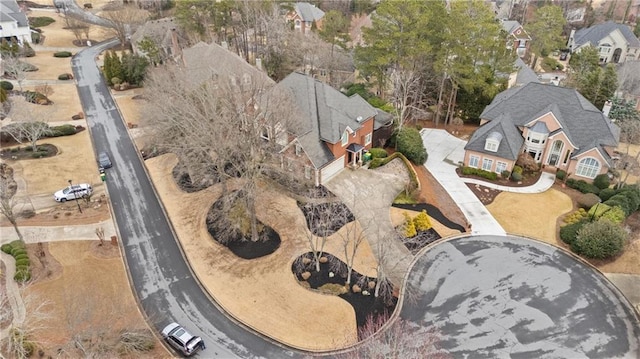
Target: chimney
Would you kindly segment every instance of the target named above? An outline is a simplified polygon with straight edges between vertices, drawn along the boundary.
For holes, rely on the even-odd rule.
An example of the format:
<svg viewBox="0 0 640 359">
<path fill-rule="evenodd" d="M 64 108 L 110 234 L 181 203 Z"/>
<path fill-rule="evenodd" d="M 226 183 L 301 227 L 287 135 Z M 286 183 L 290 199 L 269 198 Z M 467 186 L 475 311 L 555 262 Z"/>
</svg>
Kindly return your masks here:
<svg viewBox="0 0 640 359">
<path fill-rule="evenodd" d="M 607 100 L 603 106 L 602 111 L 603 114 L 608 117 L 612 107 L 612 102 L 609 100 Z"/>
</svg>

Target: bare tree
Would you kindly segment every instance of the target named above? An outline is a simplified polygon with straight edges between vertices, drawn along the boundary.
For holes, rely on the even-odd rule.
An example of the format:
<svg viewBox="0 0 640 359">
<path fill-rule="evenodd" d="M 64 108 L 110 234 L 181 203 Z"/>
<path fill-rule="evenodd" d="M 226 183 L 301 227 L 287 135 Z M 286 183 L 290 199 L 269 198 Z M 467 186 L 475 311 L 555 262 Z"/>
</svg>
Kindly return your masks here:
<svg viewBox="0 0 640 359">
<path fill-rule="evenodd" d="M 339 233 L 339 235 L 347 269 L 346 286 L 350 286 L 352 278 L 353 266 L 355 262 L 356 255 L 360 246 L 366 239 L 363 230 L 358 221 L 354 221 L 344 226 Z"/>
<path fill-rule="evenodd" d="M 12 319 L 11 324 L 7 332 L 8 336 L 2 340 L 3 351 L 10 354 L 10 357 L 22 359 L 31 357 L 34 349 L 38 343 L 38 339 L 37 332 L 45 328 L 51 316 L 49 307 L 51 303 L 46 299 L 42 298 L 33 292 L 28 285 L 18 287 L 18 293 L 10 293 L 7 291 L 0 291 L 0 317 Z M 24 308 L 23 313 L 19 308 Z M 20 304 L 15 302 L 20 300 Z"/>
<path fill-rule="evenodd" d="M 621 141 L 627 143 L 625 158 L 629 158 L 629 153 L 630 145 L 636 145 L 640 144 L 640 121 L 632 120 L 621 121 L 620 125 L 621 129 L 620 138 Z M 624 178 L 618 183 L 618 187 L 621 187 L 625 185 L 628 179 L 630 173 L 636 165 L 637 167 L 640 160 L 640 150 L 633 161 L 625 162 L 624 166 L 625 174 Z"/>
<path fill-rule="evenodd" d="M 26 73 L 33 70 L 33 66 L 23 61 L 16 57 L 10 57 L 2 58 L 3 69 L 4 67 L 4 72 L 17 82 L 21 92 L 23 91 L 22 84 L 26 78 Z"/>
<path fill-rule="evenodd" d="M 67 28 L 73 33 L 75 38 L 79 41 L 82 40 L 83 34 L 86 34 L 88 39 L 88 34 L 90 27 L 88 23 L 81 20 L 77 18 L 67 16 L 66 18 L 67 24 Z"/>
<path fill-rule="evenodd" d="M 6 132 L 18 142 L 22 144 L 25 140 L 29 142 L 33 152 L 37 152 L 37 141 L 41 138 L 51 132 L 50 127 L 46 123 L 33 121 L 35 122 L 18 122 L 2 127 L 2 131 Z"/>
<path fill-rule="evenodd" d="M 19 230 L 17 222 L 18 215 L 15 211 L 17 204 L 15 197 L 17 190 L 17 184 L 13 177 L 13 168 L 4 163 L 0 163 L 0 212 L 13 226 L 16 233 L 21 241 L 23 240 L 23 236 Z"/>
<path fill-rule="evenodd" d="M 101 15 L 111 23 L 110 31 L 119 39 L 122 45 L 126 44 L 129 40 L 131 35 L 135 32 L 136 28 L 144 23 L 148 18 L 148 13 L 144 10 L 139 9 L 137 6 L 124 4 L 117 10 L 106 11 Z"/>
<path fill-rule="evenodd" d="M 100 245 L 101 247 L 104 243 L 104 240 L 105 236 L 103 227 L 99 227 L 95 229 L 95 232 L 100 242 L 99 246 Z"/>
<path fill-rule="evenodd" d="M 440 359 L 451 358 L 450 354 L 439 348 L 440 337 L 437 330 L 432 327 L 426 328 L 398 317 L 388 324 L 389 318 L 384 316 L 369 317 L 363 328 L 359 330 L 359 338 L 369 338 L 358 345 L 355 350 L 339 355 L 340 359 L 378 359 L 395 358 L 418 359 L 428 358 L 433 359 Z"/>
<path fill-rule="evenodd" d="M 147 80 L 146 89 L 152 93 L 149 103 L 149 109 L 154 115 L 150 126 L 158 145 L 177 155 L 183 161 L 191 161 L 191 171 L 205 176 L 212 168 L 221 182 L 226 183 L 227 178 L 238 177 L 240 184 L 238 191 L 241 196 L 222 203 L 226 205 L 236 205 L 239 198 L 243 201 L 243 205 L 250 217 L 251 240 L 259 240 L 255 199 L 259 190 L 259 183 L 281 172 L 289 173 L 283 164 L 279 152 L 289 141 L 288 134 L 297 130 L 297 119 L 291 112 L 290 93 L 269 90 L 273 83 L 262 73 L 257 71 L 251 75 L 247 73 L 240 75 L 200 74 L 195 78 L 174 68 L 165 67 L 153 69 Z"/>
</svg>

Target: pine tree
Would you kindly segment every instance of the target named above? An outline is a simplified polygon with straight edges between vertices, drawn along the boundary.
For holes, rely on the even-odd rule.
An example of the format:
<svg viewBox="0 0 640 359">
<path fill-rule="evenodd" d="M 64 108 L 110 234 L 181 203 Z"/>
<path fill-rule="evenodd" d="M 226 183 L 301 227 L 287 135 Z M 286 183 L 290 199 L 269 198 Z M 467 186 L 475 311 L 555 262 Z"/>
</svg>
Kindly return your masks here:
<svg viewBox="0 0 640 359">
<path fill-rule="evenodd" d="M 102 69 L 103 75 L 105 78 L 109 86 L 114 85 L 110 82 L 113 77 L 112 69 L 113 65 L 112 66 L 113 62 L 110 52 L 107 51 L 104 56 L 104 59 Z"/>
</svg>

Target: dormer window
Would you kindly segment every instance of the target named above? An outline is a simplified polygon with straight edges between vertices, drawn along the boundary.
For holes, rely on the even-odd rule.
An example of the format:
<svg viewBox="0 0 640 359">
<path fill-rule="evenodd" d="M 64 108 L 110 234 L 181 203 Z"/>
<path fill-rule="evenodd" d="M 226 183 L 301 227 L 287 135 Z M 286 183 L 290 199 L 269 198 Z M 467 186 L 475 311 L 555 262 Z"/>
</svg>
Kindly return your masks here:
<svg viewBox="0 0 640 359">
<path fill-rule="evenodd" d="M 485 142 L 485 147 L 483 148 L 487 151 L 493 152 L 497 152 L 501 141 L 503 137 L 501 133 L 497 132 L 494 131 L 489 134 Z"/>
</svg>

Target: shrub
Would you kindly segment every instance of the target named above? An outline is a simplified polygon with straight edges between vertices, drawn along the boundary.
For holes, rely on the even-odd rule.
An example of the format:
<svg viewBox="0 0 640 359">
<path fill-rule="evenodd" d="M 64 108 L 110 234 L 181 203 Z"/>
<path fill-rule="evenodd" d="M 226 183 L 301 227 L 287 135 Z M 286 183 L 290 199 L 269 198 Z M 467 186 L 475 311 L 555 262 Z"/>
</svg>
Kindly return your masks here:
<svg viewBox="0 0 640 359">
<path fill-rule="evenodd" d="M 14 257 L 16 257 L 22 255 L 27 255 L 26 249 L 23 247 L 14 247 L 16 246 L 12 247 L 12 250 L 10 254 Z"/>
<path fill-rule="evenodd" d="M 410 216 L 405 212 L 404 214 L 405 220 L 405 222 L 403 228 L 403 233 L 406 238 L 411 238 L 417 235 L 417 231 L 414 223 Z"/>
<path fill-rule="evenodd" d="M 33 57 L 36 55 L 35 51 L 26 41 L 20 51 L 20 56 L 27 57 Z"/>
<path fill-rule="evenodd" d="M 628 200 L 630 208 L 629 207 L 630 212 L 628 213 L 632 213 L 636 211 L 640 208 L 640 190 L 635 186 L 629 186 L 621 189 L 616 193 L 625 196 Z"/>
<path fill-rule="evenodd" d="M 12 83 L 8 81 L 0 81 L 0 88 L 4 89 L 6 91 L 12 91 L 14 87 Z"/>
<path fill-rule="evenodd" d="M 419 132 L 415 128 L 405 127 L 398 132 L 396 140 L 397 151 L 403 154 L 407 159 L 416 164 L 421 165 L 425 163 L 428 155 Z"/>
<path fill-rule="evenodd" d="M 501 172 L 501 177 L 505 179 L 508 179 L 511 174 L 511 172 L 507 170 L 505 170 Z"/>
<path fill-rule="evenodd" d="M 0 249 L 1 251 L 8 254 L 11 254 L 12 250 L 12 248 L 11 244 L 7 243 L 2 245 L 1 244 Z"/>
<path fill-rule="evenodd" d="M 547 71 L 563 70 L 563 65 L 553 58 L 549 57 L 545 57 L 542 61 L 541 65 L 544 70 Z"/>
<path fill-rule="evenodd" d="M 581 221 L 587 218 L 588 214 L 584 208 L 581 208 L 577 210 L 565 216 L 566 217 L 562 221 L 568 224 L 573 224 Z"/>
<path fill-rule="evenodd" d="M 117 77 L 113 77 L 111 80 L 112 84 L 114 85 L 118 85 L 122 83 L 122 80 L 121 79 Z"/>
<path fill-rule="evenodd" d="M 46 105 L 51 103 L 51 101 L 43 94 L 38 92 L 32 91 L 26 90 L 28 91 L 24 91 L 24 96 L 26 101 L 31 103 L 38 104 L 42 104 Z"/>
<path fill-rule="evenodd" d="M 388 155 L 387 151 L 382 148 L 371 148 L 369 151 L 372 157 L 372 159 L 379 158 L 384 158 L 388 156 Z"/>
<path fill-rule="evenodd" d="M 623 194 L 619 193 L 613 196 L 608 200 L 603 203 L 611 207 L 617 206 L 621 207 L 624 212 L 625 212 L 626 216 L 630 215 L 632 212 L 628 197 Z"/>
<path fill-rule="evenodd" d="M 600 191 L 598 195 L 603 202 L 606 201 L 613 196 L 616 192 L 617 191 L 611 188 L 605 188 Z"/>
<path fill-rule="evenodd" d="M 56 21 L 54 19 L 50 17 L 43 16 L 41 17 L 29 17 L 29 23 L 31 27 L 37 28 L 46 26 Z"/>
<path fill-rule="evenodd" d="M 601 214 L 600 219 L 604 220 L 608 220 L 612 222 L 617 224 L 621 224 L 625 219 L 626 215 L 622 208 L 618 206 L 613 206 L 615 207 L 612 207 L 607 211 Z"/>
<path fill-rule="evenodd" d="M 421 231 L 425 231 L 431 228 L 433 226 L 432 225 L 428 216 L 425 210 L 423 210 L 415 217 L 414 217 L 413 221 L 416 231 L 420 232 Z"/>
<path fill-rule="evenodd" d="M 513 173 L 512 171 L 511 177 L 510 177 L 512 181 L 516 182 L 521 181 L 523 177 L 522 174 L 514 171 Z"/>
<path fill-rule="evenodd" d="M 593 181 L 593 184 L 601 190 L 609 187 L 610 186 L 610 182 L 609 178 L 607 174 L 600 174 L 595 177 Z"/>
<path fill-rule="evenodd" d="M 15 260 L 17 261 L 23 259 L 29 259 L 29 258 L 28 254 L 24 253 L 26 254 L 21 254 L 14 257 Z"/>
<path fill-rule="evenodd" d="M 591 208 L 600 202 L 600 199 L 596 194 L 592 193 L 582 193 L 577 199 L 577 205 L 581 208 Z"/>
<path fill-rule="evenodd" d="M 76 134 L 76 127 L 70 124 L 64 124 L 66 125 L 55 126 L 51 127 L 51 132 L 49 136 L 50 137 L 56 137 L 72 135 Z"/>
<path fill-rule="evenodd" d="M 496 180 L 497 178 L 497 173 L 483 170 L 481 169 L 470 167 L 462 167 L 461 171 L 463 175 L 474 175 L 491 180 Z"/>
<path fill-rule="evenodd" d="M 583 255 L 589 258 L 600 259 L 604 259 L 612 257 L 620 253 L 624 246 L 627 236 L 626 231 L 619 225 L 606 220 L 601 220 L 587 223 L 578 231 L 574 242 L 572 243 L 571 248 L 575 253 Z"/>
<path fill-rule="evenodd" d="M 516 161 L 516 165 L 517 165 L 526 171 L 530 172 L 534 172 L 539 170 L 539 165 L 532 156 L 528 153 L 521 153 L 518 157 Z"/>
<path fill-rule="evenodd" d="M 512 172 L 515 173 L 522 175 L 523 171 L 523 168 L 521 166 L 517 165 L 515 165 Z"/>
<path fill-rule="evenodd" d="M 58 76 L 58 80 L 68 80 L 73 79 L 73 75 L 69 73 L 63 73 L 65 74 L 61 74 Z"/>
<path fill-rule="evenodd" d="M 16 266 L 28 266 L 30 265 L 30 261 L 28 257 L 27 258 L 23 258 L 18 260 L 16 260 Z"/>
<path fill-rule="evenodd" d="M 57 58 L 64 58 L 71 57 L 72 55 L 72 53 L 68 51 L 59 51 L 54 53 L 53 56 Z"/>
<path fill-rule="evenodd" d="M 560 228 L 559 234 L 562 241 L 567 244 L 571 245 L 575 242 L 577 235 L 578 231 L 588 222 L 585 221 L 579 221 L 579 222 L 568 224 Z"/>
<path fill-rule="evenodd" d="M 3 103 L 7 101 L 8 97 L 7 91 L 5 89 L 1 88 L 0 89 L 0 103 Z M 2 116 L 4 116 L 3 114 Z"/>
<path fill-rule="evenodd" d="M 369 168 L 371 169 L 375 169 L 387 163 L 386 162 L 384 158 L 373 158 L 369 164 Z"/>
<path fill-rule="evenodd" d="M 571 188 L 575 189 L 583 193 L 593 193 L 598 194 L 600 190 L 598 187 L 583 180 L 577 180 L 570 178 L 566 181 L 567 186 Z"/>
<path fill-rule="evenodd" d="M 556 178 L 561 181 L 563 181 L 566 177 L 566 171 L 562 170 L 557 170 L 556 174 Z"/>
<path fill-rule="evenodd" d="M 29 269 L 24 267 L 19 267 L 21 268 L 16 268 L 16 272 L 14 276 L 14 280 L 17 282 L 26 282 L 30 280 L 31 278 L 31 274 Z"/>
</svg>

